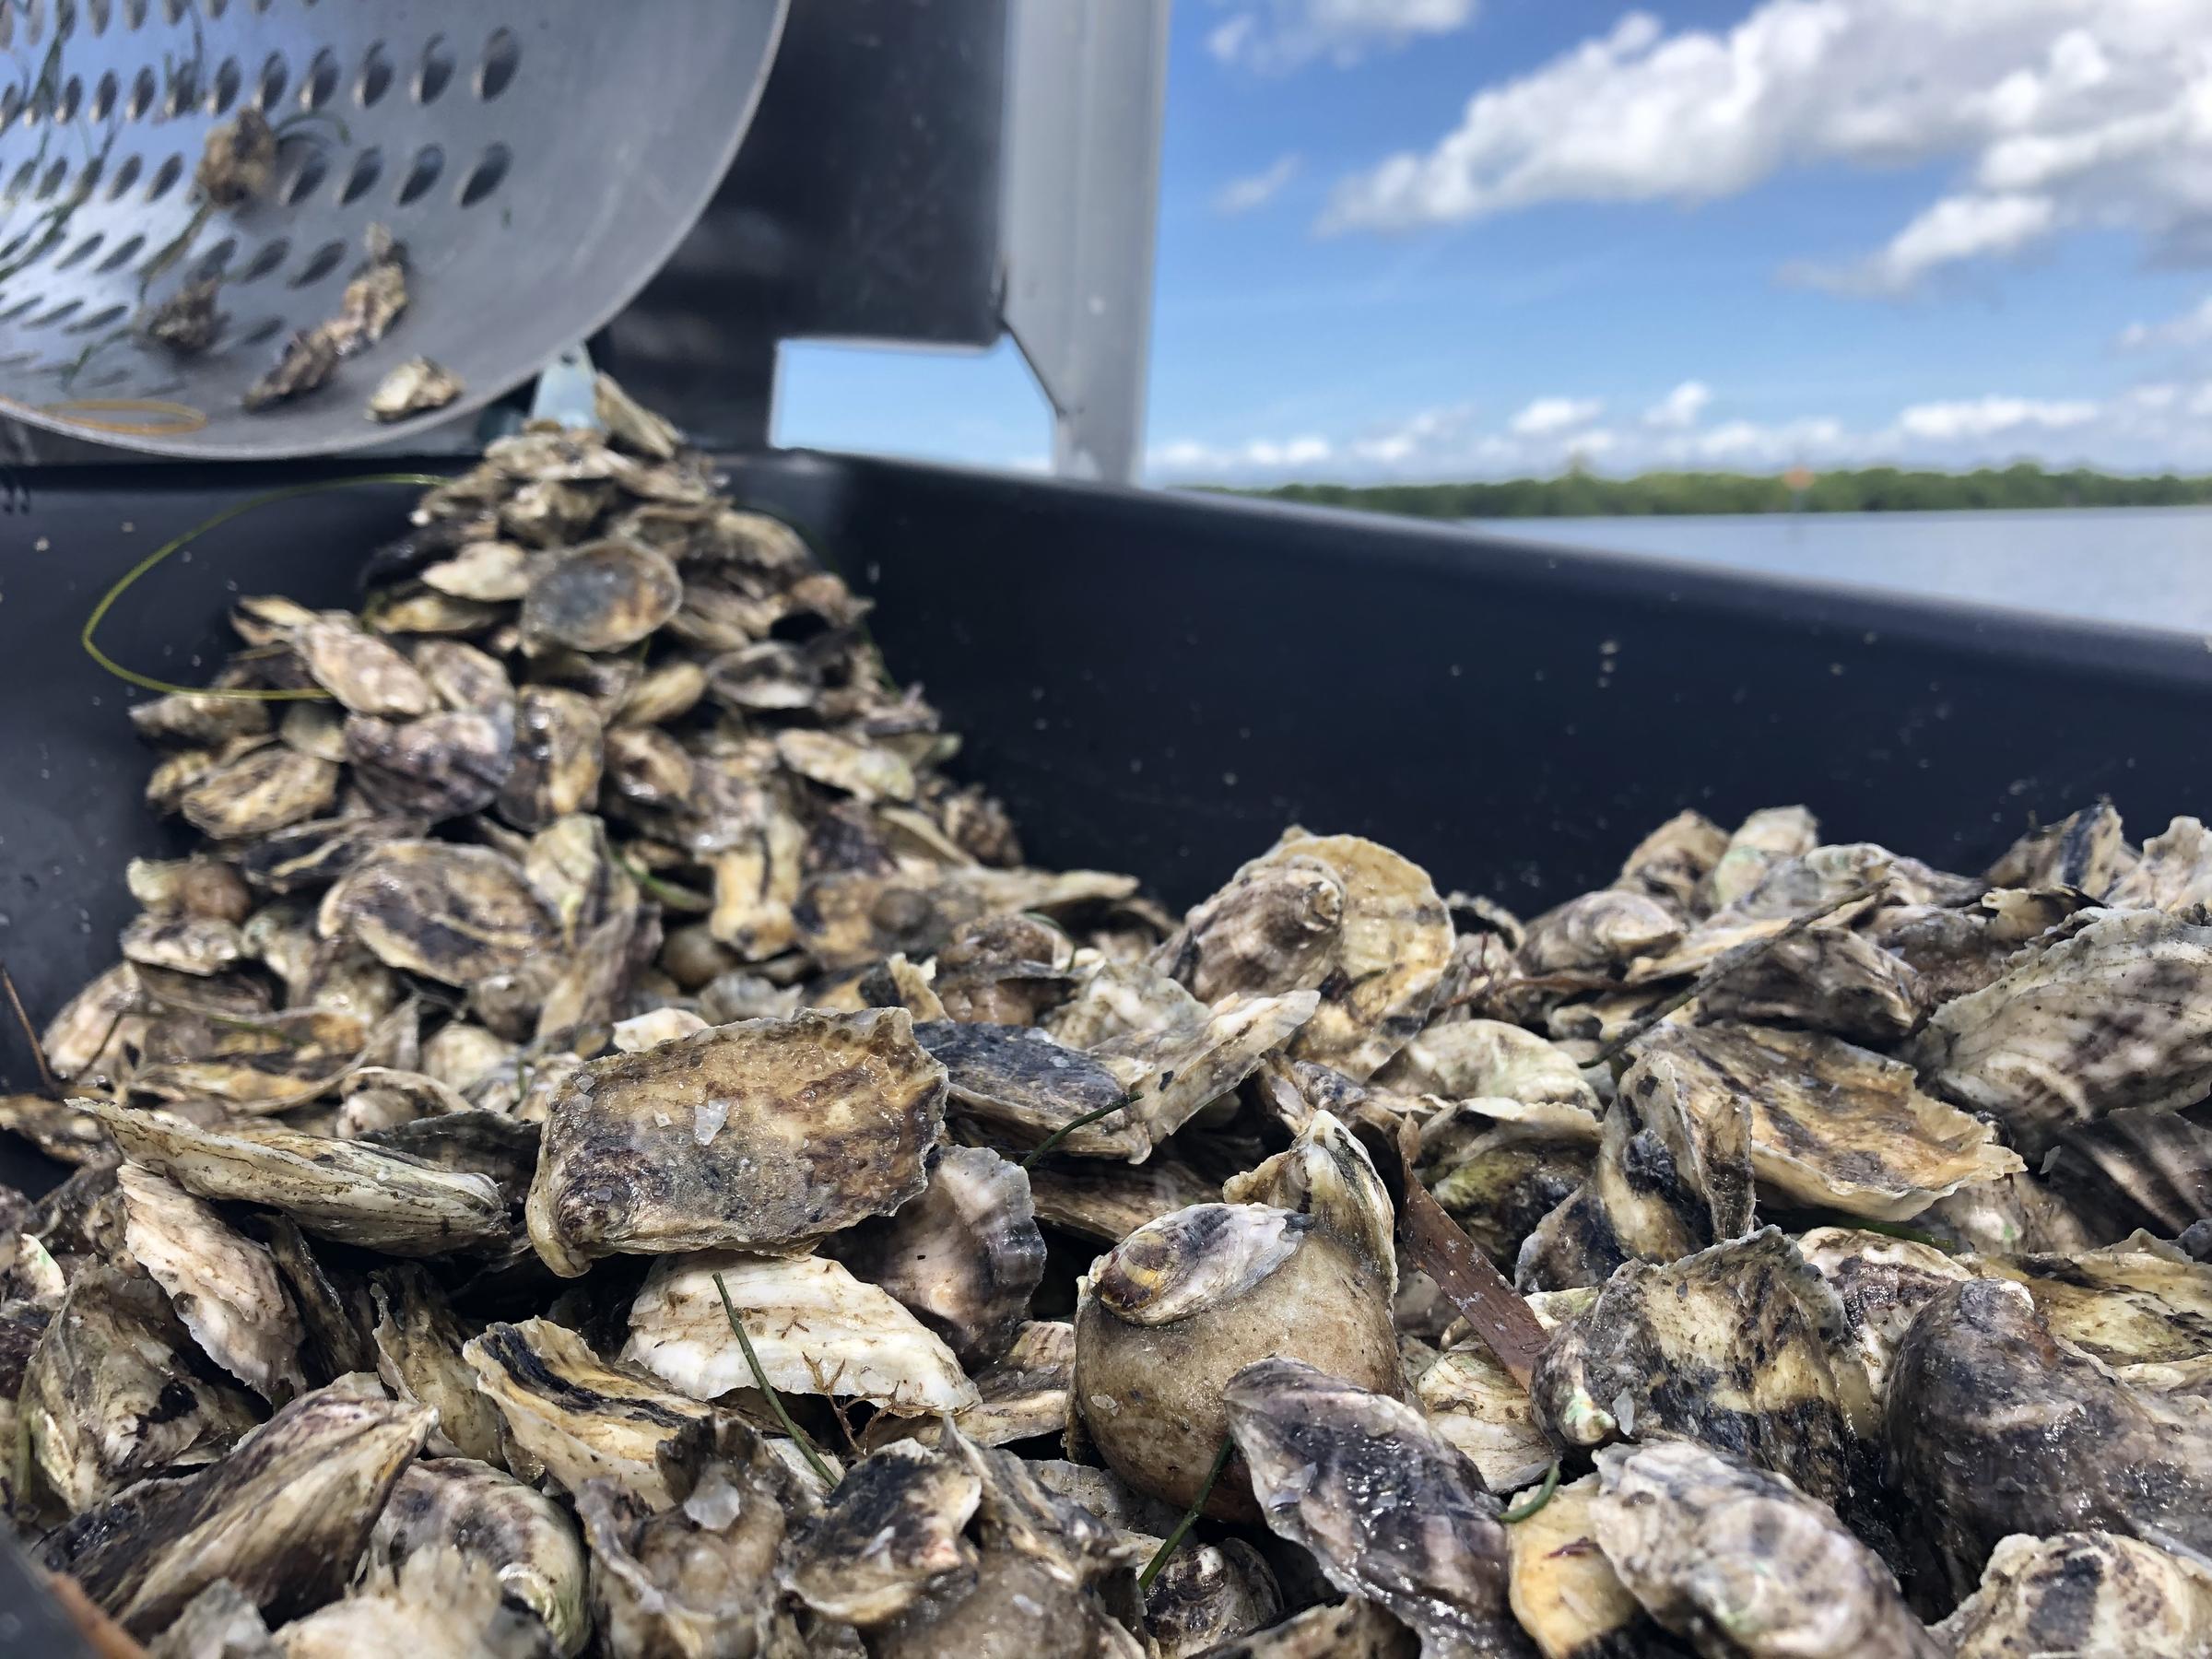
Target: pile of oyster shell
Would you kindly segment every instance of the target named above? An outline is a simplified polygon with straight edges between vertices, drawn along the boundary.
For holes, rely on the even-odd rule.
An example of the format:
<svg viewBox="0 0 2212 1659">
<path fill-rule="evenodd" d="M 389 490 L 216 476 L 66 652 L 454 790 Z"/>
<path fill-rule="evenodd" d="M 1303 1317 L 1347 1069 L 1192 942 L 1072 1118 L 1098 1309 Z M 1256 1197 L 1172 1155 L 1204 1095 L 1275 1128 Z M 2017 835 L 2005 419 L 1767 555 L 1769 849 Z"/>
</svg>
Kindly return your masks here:
<svg viewBox="0 0 2212 1659">
<path fill-rule="evenodd" d="M 1120 875 L 1028 868 L 1003 810 L 943 771 L 958 742 L 877 661 L 860 601 L 781 522 L 734 507 L 666 428 L 604 385 L 601 435 L 532 429 L 423 501 L 409 535 L 374 558 L 359 615 L 248 597 L 218 688 L 307 693 L 291 700 L 169 695 L 132 712 L 160 755 L 147 796 L 207 837 L 190 858 L 133 864 L 121 956 L 44 1030 L 55 1088 L 0 1101 L 0 1120 L 76 1170 L 39 1199 L 0 1192 L 0 1493 L 26 1549 L 153 1654 L 477 1656 L 1604 1654 L 2172 1654 L 2212 1652 L 2212 838 L 2189 818 L 2134 848 L 2105 805 L 2024 839 L 1983 877 L 1952 876 L 1869 843 L 1825 844 L 1803 808 L 1761 810 L 1731 832 L 1686 811 L 1632 850 L 1617 882 L 1524 923 L 1365 839 L 1291 830 L 1176 924 Z M 1513 1283 L 1547 1336 L 1532 1369 L 1397 1236 L 1416 1180 Z"/>
</svg>

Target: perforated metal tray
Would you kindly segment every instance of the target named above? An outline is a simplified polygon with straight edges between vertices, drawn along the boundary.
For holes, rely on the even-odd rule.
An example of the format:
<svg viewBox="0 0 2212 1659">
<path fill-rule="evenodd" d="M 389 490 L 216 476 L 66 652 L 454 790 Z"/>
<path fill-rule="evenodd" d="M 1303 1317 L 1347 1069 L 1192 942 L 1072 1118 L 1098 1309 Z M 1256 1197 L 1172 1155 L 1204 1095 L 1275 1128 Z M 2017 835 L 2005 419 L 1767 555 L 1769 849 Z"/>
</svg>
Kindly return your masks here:
<svg viewBox="0 0 2212 1659">
<path fill-rule="evenodd" d="M 743 135 L 782 29 L 782 0 L 0 0 L 0 414 L 121 445 L 182 455 L 267 457 L 335 452 L 397 437 L 494 397 L 608 319 L 658 268 L 707 202 Z M 411 305 L 389 335 L 318 392 L 258 414 L 239 402 L 293 333 L 333 316 L 371 224 L 384 224 L 408 250 Z M 206 205 L 193 181 L 210 132 L 250 105 L 265 112 L 282 140 L 272 191 L 235 210 Z M 382 427 L 365 418 L 366 397 L 389 368 L 416 356 L 429 356 L 465 381 L 465 397 L 440 413 Z M 224 322 L 209 350 L 183 356 L 142 337 L 135 322 L 189 281 L 217 276 Z"/>
</svg>

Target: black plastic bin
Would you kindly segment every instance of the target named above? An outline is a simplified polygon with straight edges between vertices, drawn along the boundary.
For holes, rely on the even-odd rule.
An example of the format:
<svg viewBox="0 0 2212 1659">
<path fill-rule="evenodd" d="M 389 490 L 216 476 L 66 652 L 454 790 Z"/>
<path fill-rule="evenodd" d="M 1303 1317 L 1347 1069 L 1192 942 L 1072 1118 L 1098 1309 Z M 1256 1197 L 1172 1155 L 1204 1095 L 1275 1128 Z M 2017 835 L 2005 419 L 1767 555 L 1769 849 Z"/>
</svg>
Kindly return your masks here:
<svg viewBox="0 0 2212 1659">
<path fill-rule="evenodd" d="M 782 452 L 731 462 L 736 494 L 792 520 L 878 609 L 873 622 L 894 673 L 922 682 L 968 744 L 959 765 L 1006 799 L 1037 863 L 1133 870 L 1172 907 L 1193 902 L 1291 823 L 1377 837 L 1425 865 L 1441 888 L 1490 893 L 1524 912 L 1609 878 L 1635 839 L 1686 805 L 1727 823 L 1762 804 L 1806 803 L 1832 840 L 1875 839 L 1947 867 L 1976 871 L 2021 830 L 2110 794 L 2139 827 L 2206 806 L 2199 736 L 2212 712 L 2212 655 L 2204 641 L 1537 547 L 1446 527 L 1187 495 L 1145 493 L 832 455 Z M 115 935 L 131 913 L 123 865 L 182 844 L 139 803 L 149 759 L 123 715 L 135 694 L 86 658 L 76 639 L 88 611 L 116 574 L 159 542 L 254 491 L 369 468 L 203 469 L 145 465 L 29 473 L 0 520 L 0 949 L 39 1022 L 115 956 Z M 223 613 L 236 593 L 281 592 L 317 604 L 349 600 L 365 554 L 403 527 L 412 490 L 370 485 L 271 504 L 211 535 L 138 584 L 102 629 L 102 642 L 125 665 L 190 681 L 232 646 Z M 0 1182 L 42 1187 L 53 1172 L 0 1135 Z M 25 1088 L 29 1058 L 10 1025 L 4 1078 Z"/>
</svg>

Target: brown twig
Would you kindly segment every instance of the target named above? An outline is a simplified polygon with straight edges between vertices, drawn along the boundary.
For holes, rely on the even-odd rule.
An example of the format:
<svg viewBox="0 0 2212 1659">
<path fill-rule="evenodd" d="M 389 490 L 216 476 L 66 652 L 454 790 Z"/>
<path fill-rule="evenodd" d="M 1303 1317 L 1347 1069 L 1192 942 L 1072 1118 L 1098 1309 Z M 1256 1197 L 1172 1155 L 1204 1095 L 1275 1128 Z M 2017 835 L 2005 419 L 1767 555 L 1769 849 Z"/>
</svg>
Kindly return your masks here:
<svg viewBox="0 0 2212 1659">
<path fill-rule="evenodd" d="M 63 1097 L 62 1088 L 46 1057 L 41 1037 L 29 1017 L 11 975 L 4 963 L 0 961 L 0 988 L 4 988 L 6 998 L 22 1030 L 31 1053 L 39 1080 L 39 1091 L 48 1100 L 60 1100 Z"/>
<path fill-rule="evenodd" d="M 1776 948 L 1835 912 L 1880 893 L 1884 878 L 1878 877 L 1875 881 L 1856 887 L 1837 899 L 1797 916 L 1773 934 L 1726 950 L 1685 986 L 1662 1000 L 1600 1049 L 1590 1064 L 1606 1064 L 1685 1005 L 1709 992 L 1715 984 L 1763 958 Z"/>
<path fill-rule="evenodd" d="M 1418 1154 L 1418 1133 L 1409 1119 L 1400 1121 L 1397 1145 L 1404 1170 L 1405 1193 L 1399 1220 L 1407 1257 L 1436 1282 L 1495 1357 L 1524 1391 L 1530 1388 L 1535 1367 L 1549 1338 L 1524 1300 L 1419 1182 L 1415 1168 Z"/>
</svg>

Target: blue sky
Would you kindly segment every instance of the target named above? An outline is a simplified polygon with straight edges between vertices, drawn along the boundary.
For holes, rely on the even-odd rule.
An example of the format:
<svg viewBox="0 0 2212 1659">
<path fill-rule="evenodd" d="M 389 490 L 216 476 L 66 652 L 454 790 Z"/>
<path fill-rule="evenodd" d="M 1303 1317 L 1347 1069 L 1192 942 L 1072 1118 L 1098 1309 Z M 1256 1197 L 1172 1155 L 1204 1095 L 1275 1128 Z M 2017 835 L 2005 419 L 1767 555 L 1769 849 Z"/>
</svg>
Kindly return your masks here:
<svg viewBox="0 0 2212 1659">
<path fill-rule="evenodd" d="M 1171 47 L 1147 441 L 1151 480 L 1447 477 L 1693 465 L 1756 470 L 1881 460 L 1947 465 L 2019 457 L 2137 470 L 2212 466 L 2212 0 L 1789 0 L 1626 7 L 1538 0 L 1177 0 Z M 979 357 L 788 347 L 777 440 L 1002 465 L 1040 465 L 1048 445 L 1042 403 L 1010 346 Z"/>
</svg>

